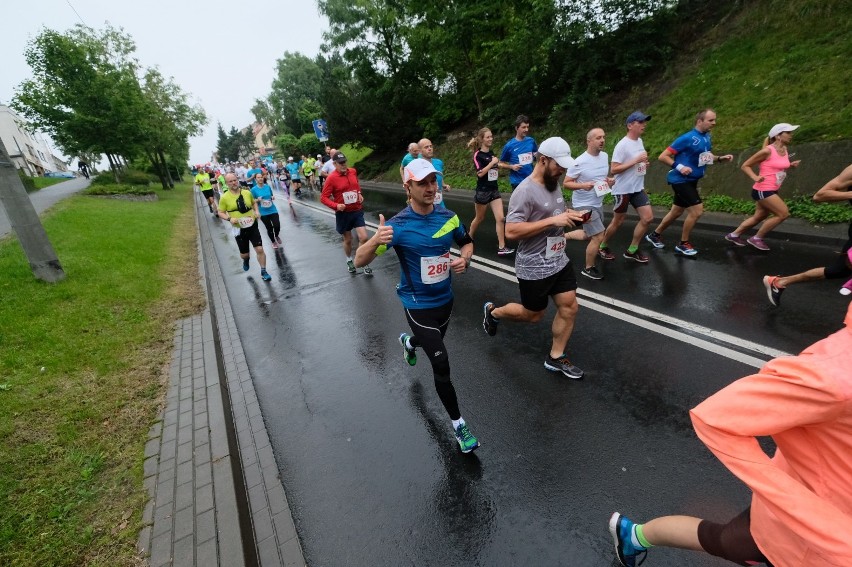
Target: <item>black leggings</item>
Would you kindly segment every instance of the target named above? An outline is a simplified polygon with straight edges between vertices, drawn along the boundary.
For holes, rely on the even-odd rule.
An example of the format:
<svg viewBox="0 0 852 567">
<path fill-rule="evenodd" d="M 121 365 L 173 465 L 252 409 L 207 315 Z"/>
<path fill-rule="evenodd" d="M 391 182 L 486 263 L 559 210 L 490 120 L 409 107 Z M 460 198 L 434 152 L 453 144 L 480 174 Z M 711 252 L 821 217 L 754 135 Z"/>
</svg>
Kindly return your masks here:
<svg viewBox="0 0 852 567">
<path fill-rule="evenodd" d="M 280 218 L 277 212 L 270 214 L 261 216 L 260 218 L 266 228 L 270 240 L 274 243 L 277 236 L 279 235 L 281 226 L 280 222 Z"/>
<path fill-rule="evenodd" d="M 447 352 L 443 340 L 449 324 L 453 304 L 452 300 L 443 306 L 427 309 L 405 309 L 406 317 L 414 336 L 410 340 L 411 345 L 415 347 L 421 347 L 429 359 L 432 366 L 436 391 L 451 419 L 458 420 L 461 416 L 455 390 L 450 378 L 450 369 Z"/>
<path fill-rule="evenodd" d="M 750 506 L 726 524 L 717 524 L 703 519 L 698 527 L 698 539 L 703 549 L 709 554 L 746 566 L 762 563 L 771 566 L 767 559 L 758 548 L 750 531 Z"/>
</svg>

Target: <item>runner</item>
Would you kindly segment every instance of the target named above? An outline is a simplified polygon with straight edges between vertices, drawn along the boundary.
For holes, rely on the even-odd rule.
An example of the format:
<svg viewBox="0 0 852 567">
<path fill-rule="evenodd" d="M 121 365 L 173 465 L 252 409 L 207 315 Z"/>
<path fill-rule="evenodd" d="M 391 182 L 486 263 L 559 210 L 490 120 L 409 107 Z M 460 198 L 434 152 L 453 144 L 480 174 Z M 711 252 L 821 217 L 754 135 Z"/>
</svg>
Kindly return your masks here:
<svg viewBox="0 0 852 567">
<path fill-rule="evenodd" d="M 608 243 L 625 220 L 629 206 L 633 206 L 639 217 L 630 245 L 623 254 L 623 258 L 646 264 L 649 258 L 639 250 L 639 244 L 653 218 L 653 211 L 644 186 L 645 177 L 649 163 L 647 154 L 641 137 L 651 116 L 635 110 L 626 119 L 627 133 L 616 145 L 613 153 L 611 169 L 615 180 L 611 190 L 614 198 L 613 218 L 607 227 L 599 248 L 599 255 L 606 260 L 613 260 L 615 257 L 608 247 Z"/>
<path fill-rule="evenodd" d="M 316 174 L 316 180 L 318 188 L 321 192 L 323 188 L 325 178 L 322 174 L 323 158 L 323 154 L 317 154 L 316 159 L 314 163 L 314 170 Z"/>
<path fill-rule="evenodd" d="M 584 236 L 590 240 L 585 253 L 585 266 L 581 274 L 593 280 L 599 280 L 604 277 L 596 267 L 596 259 L 599 254 L 600 246 L 604 239 L 605 230 L 603 222 L 603 198 L 611 189 L 615 182 L 614 178 L 608 176 L 609 170 L 608 154 L 603 151 L 606 141 L 604 129 L 594 128 L 588 132 L 586 137 L 587 145 L 586 151 L 578 157 L 567 171 L 563 186 L 572 190 L 572 207 L 580 212 L 589 211 L 589 218 L 583 223 Z"/>
<path fill-rule="evenodd" d="M 663 248 L 664 244 L 661 239 L 661 235 L 671 223 L 687 212 L 687 217 L 683 223 L 680 243 L 675 246 L 675 251 L 686 256 L 695 256 L 698 252 L 689 241 L 690 234 L 698 219 L 703 213 L 703 203 L 698 191 L 698 182 L 704 176 L 706 167 L 718 161 L 733 161 L 733 156 L 729 154 L 719 156 L 712 154 L 710 132 L 716 124 L 716 114 L 712 109 L 708 108 L 699 112 L 696 116 L 694 128 L 678 138 L 665 150 L 660 155 L 658 159 L 672 168 L 667 175 L 667 180 L 674 192 L 674 204 L 655 230 L 647 235 L 645 239 L 657 248 Z"/>
<path fill-rule="evenodd" d="M 655 545 L 700 551 L 743 565 L 765 563 L 780 566 L 847 566 L 852 555 L 852 467 L 848 458 L 852 451 L 852 322 L 852 305 L 848 306 L 845 328 L 809 347 L 796 357 L 783 357 L 768 362 L 758 373 L 738 380 L 707 399 L 690 412 L 696 434 L 719 460 L 752 491 L 751 505 L 725 525 L 686 516 L 665 516 L 640 525 L 615 512 L 608 523 L 620 563 L 627 567 L 638 565 L 637 559 Z M 759 443 L 758 437 L 772 436 L 777 448 L 770 459 Z"/>
<path fill-rule="evenodd" d="M 437 192 L 437 171 L 428 160 L 415 159 L 404 170 L 404 186 L 409 196 L 409 205 L 385 224 L 381 214 L 378 230 L 369 241 L 364 242 L 357 250 L 355 264 L 366 268 L 369 263 L 392 247 L 396 251 L 400 264 L 400 281 L 397 288 L 413 337 L 403 332 L 399 337 L 405 360 L 413 367 L 416 363 L 416 348 L 423 348 L 431 363 L 436 391 L 452 422 L 453 431 L 462 453 L 468 453 L 479 447 L 479 442 L 471 433 L 460 412 L 456 392 L 451 379 L 448 353 L 443 340 L 448 328 L 453 305 L 453 299 L 451 271 L 459 275 L 466 272 L 473 254 L 473 242 L 457 215 L 444 207 L 435 207 L 433 201 Z M 461 257 L 451 259 L 449 252 L 453 241 L 460 249 Z"/>
<path fill-rule="evenodd" d="M 300 166 L 303 178 L 305 179 L 305 184 L 312 192 L 315 188 L 314 179 L 314 158 L 308 156 L 302 155 L 302 158 Z"/>
<path fill-rule="evenodd" d="M 214 216 L 218 216 L 214 210 L 214 193 L 211 182 L 209 173 L 200 168 L 194 178 L 194 182 L 198 186 L 204 197 L 207 201 L 209 210 Z"/>
<path fill-rule="evenodd" d="M 343 236 L 343 250 L 347 260 L 348 271 L 352 274 L 356 273 L 352 252 L 352 230 L 356 229 L 359 245 L 367 241 L 367 234 L 362 206 L 363 198 L 357 176 L 357 172 L 354 168 L 348 167 L 347 158 L 342 152 L 337 152 L 333 159 L 335 170 L 327 178 L 321 196 L 321 202 L 335 211 L 337 232 Z M 365 266 L 364 271 L 366 275 L 373 275 L 372 267 Z"/>
<path fill-rule="evenodd" d="M 781 185 L 786 177 L 788 169 L 798 167 L 801 160 L 790 161 L 788 148 L 793 136 L 792 132 L 800 126 L 784 123 L 774 125 L 769 132 L 769 137 L 765 139 L 763 148 L 746 160 L 740 169 L 755 182 L 752 191 L 752 199 L 756 201 L 756 209 L 755 214 L 745 220 L 732 232 L 726 235 L 725 239 L 740 247 L 748 244 L 759 250 L 766 251 L 771 250 L 763 239 L 768 233 L 789 217 L 789 211 L 787 206 L 778 194 Z M 762 222 L 763 223 L 756 235 L 744 241 L 739 235 Z M 753 169 L 755 165 L 759 165 L 759 174 L 755 175 Z"/>
<path fill-rule="evenodd" d="M 297 197 L 301 196 L 301 186 L 300 169 L 298 164 L 294 161 L 294 157 L 289 156 L 285 167 L 288 173 L 293 191 Z"/>
<path fill-rule="evenodd" d="M 248 170 L 242 162 L 240 162 L 235 169 L 235 173 L 238 179 L 239 185 L 243 187 L 248 187 L 248 183 L 247 176 Z"/>
<path fill-rule="evenodd" d="M 552 325 L 552 344 L 544 365 L 547 370 L 559 372 L 572 379 L 583 378 L 583 371 L 569 361 L 565 349 L 572 332 L 578 308 L 575 291 L 577 284 L 572 265 L 565 252 L 566 238 L 565 227 L 575 227 L 582 223 L 582 215 L 566 207 L 562 196 L 559 179 L 572 164 L 569 145 L 564 139 L 555 137 L 546 139 L 539 148 L 533 173 L 522 182 L 511 196 L 506 223 L 506 237 L 518 241 L 515 267 L 520 289 L 521 303 L 509 303 L 497 308 L 490 300 L 484 304 L 483 328 L 490 337 L 496 334 L 499 321 L 538 322 L 543 318 L 548 304 L 548 296 L 552 297 L 557 309 Z"/>
<path fill-rule="evenodd" d="M 278 249 L 282 242 L 279 235 L 281 227 L 279 214 L 277 208 L 274 203 L 274 195 L 271 187 L 266 182 L 266 177 L 258 173 L 255 177 L 255 184 L 251 189 L 251 193 L 260 215 L 260 219 L 266 228 L 269 237 L 272 244 L 273 249 Z"/>
<path fill-rule="evenodd" d="M 523 180 L 531 174 L 533 170 L 534 154 L 538 149 L 535 139 L 528 136 L 530 121 L 526 115 L 519 115 L 516 119 L 514 125 L 516 132 L 515 137 L 508 141 L 502 150 L 498 167 L 510 170 L 509 177 L 513 192 Z"/>
<path fill-rule="evenodd" d="M 412 160 L 417 158 L 420 153 L 420 149 L 417 143 L 413 142 L 408 145 L 407 154 L 402 158 L 400 168 L 400 178 L 403 179 L 404 173 L 404 169 Z"/>
<path fill-rule="evenodd" d="M 852 277 L 852 258 L 846 257 L 852 247 L 852 221 L 848 229 L 848 238 L 838 258 L 830 265 L 823 267 L 811 269 L 801 273 L 789 276 L 764 276 L 763 282 L 770 303 L 774 306 L 780 306 L 781 293 L 791 284 L 827 279 L 839 279 Z M 814 201 L 821 202 L 840 202 L 845 201 L 852 206 L 852 192 L 848 191 L 852 183 L 852 165 L 849 165 L 837 176 L 821 187 L 813 197 Z"/>
<path fill-rule="evenodd" d="M 434 157 L 434 147 L 432 143 L 429 139 L 424 138 L 419 141 L 418 146 L 420 150 L 420 158 L 429 161 L 433 166 L 437 172 L 438 193 L 434 196 L 434 206 L 443 206 L 443 190 L 449 191 L 451 187 L 443 182 L 444 168 L 443 161 Z"/>
<path fill-rule="evenodd" d="M 493 144 L 493 135 L 489 128 L 481 128 L 475 137 L 469 141 L 468 148 L 477 147 L 473 155 L 473 162 L 477 177 L 476 191 L 474 196 L 475 218 L 471 221 L 470 234 L 472 239 L 478 227 L 484 219 L 487 209 L 490 208 L 495 218 L 495 227 L 498 240 L 498 247 L 497 254 L 503 256 L 512 254 L 514 250 L 506 246 L 505 237 L 505 218 L 502 199 L 498 187 L 498 158 L 492 153 L 491 148 Z"/>
<path fill-rule="evenodd" d="M 278 166 L 275 161 L 270 161 L 267 166 L 267 170 L 269 174 L 269 179 L 271 187 L 275 190 L 281 191 L 278 178 Z"/>
<path fill-rule="evenodd" d="M 246 178 L 247 184 L 250 188 L 254 186 L 256 182 L 257 175 L 264 173 L 261 167 L 257 163 L 254 159 L 250 159 L 248 163 L 248 169 L 246 173 Z"/>
<path fill-rule="evenodd" d="M 219 217 L 231 223 L 233 227 L 233 232 L 243 261 L 242 266 L 244 271 L 249 271 L 250 257 L 249 245 L 253 245 L 261 270 L 261 278 L 265 281 L 270 281 L 271 277 L 266 270 L 266 257 L 262 245 L 262 241 L 257 222 L 259 215 L 258 206 L 249 190 L 241 187 L 235 174 L 226 174 L 226 183 L 229 189 L 221 197 L 218 205 Z"/>
</svg>

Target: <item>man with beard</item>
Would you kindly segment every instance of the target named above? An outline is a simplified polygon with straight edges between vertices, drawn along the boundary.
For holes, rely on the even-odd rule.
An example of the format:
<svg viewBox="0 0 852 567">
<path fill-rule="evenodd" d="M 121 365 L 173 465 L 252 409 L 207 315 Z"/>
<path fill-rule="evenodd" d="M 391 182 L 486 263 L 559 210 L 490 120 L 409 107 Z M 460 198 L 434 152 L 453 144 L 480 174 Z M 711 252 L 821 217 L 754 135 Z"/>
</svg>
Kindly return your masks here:
<svg viewBox="0 0 852 567">
<path fill-rule="evenodd" d="M 566 207 L 558 180 L 573 163 L 569 145 L 563 138 L 554 137 L 546 140 L 539 147 L 532 174 L 521 182 L 510 198 L 506 223 L 506 238 L 518 241 L 515 266 L 522 303 L 509 303 L 497 308 L 490 300 L 484 304 L 483 328 L 490 337 L 496 334 L 499 321 L 503 319 L 521 322 L 538 322 L 544 317 L 550 295 L 558 309 L 552 324 L 552 345 L 544 363 L 546 370 L 560 372 L 572 379 L 583 378 L 583 371 L 569 361 L 565 350 L 573 329 L 578 307 L 576 296 L 577 283 L 573 269 L 565 253 L 566 239 L 565 227 L 574 227 L 582 225 L 583 215 Z"/>
</svg>

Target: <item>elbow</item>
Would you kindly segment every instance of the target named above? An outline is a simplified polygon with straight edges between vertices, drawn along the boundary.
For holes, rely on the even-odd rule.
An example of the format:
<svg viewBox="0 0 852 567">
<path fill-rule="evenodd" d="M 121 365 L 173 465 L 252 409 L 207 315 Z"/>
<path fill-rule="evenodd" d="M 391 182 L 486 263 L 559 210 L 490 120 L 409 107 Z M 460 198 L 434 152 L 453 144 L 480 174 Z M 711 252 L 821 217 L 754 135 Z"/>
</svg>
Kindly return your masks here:
<svg viewBox="0 0 852 567">
<path fill-rule="evenodd" d="M 518 240 L 519 235 L 512 225 L 514 223 L 508 223 L 508 221 L 505 225 L 505 238 L 512 240 Z"/>
</svg>

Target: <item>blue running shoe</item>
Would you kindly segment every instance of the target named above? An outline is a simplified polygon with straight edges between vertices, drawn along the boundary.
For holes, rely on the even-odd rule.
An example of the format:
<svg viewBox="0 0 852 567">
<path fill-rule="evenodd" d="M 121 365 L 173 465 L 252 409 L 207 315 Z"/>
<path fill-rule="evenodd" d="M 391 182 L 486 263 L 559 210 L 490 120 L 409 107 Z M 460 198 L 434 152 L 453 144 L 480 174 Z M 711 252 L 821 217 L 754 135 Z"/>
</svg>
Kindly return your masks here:
<svg viewBox="0 0 852 567">
<path fill-rule="evenodd" d="M 645 561 L 647 549 L 633 544 L 632 537 L 635 523 L 616 511 L 611 517 L 609 523 L 609 529 L 614 541 L 616 553 L 620 564 L 625 567 L 637 567 Z M 636 560 L 638 556 L 642 556 L 637 564 Z"/>
<path fill-rule="evenodd" d="M 271 281 L 272 277 L 271 276 L 265 269 L 261 269 L 261 277 L 263 281 Z"/>
<path fill-rule="evenodd" d="M 249 259 L 244 259 L 242 265 L 244 271 L 248 271 L 249 269 Z"/>
<path fill-rule="evenodd" d="M 469 453 L 479 447 L 479 442 L 470 432 L 466 423 L 461 423 L 455 430 L 455 435 L 460 447 L 462 453 Z"/>
</svg>

